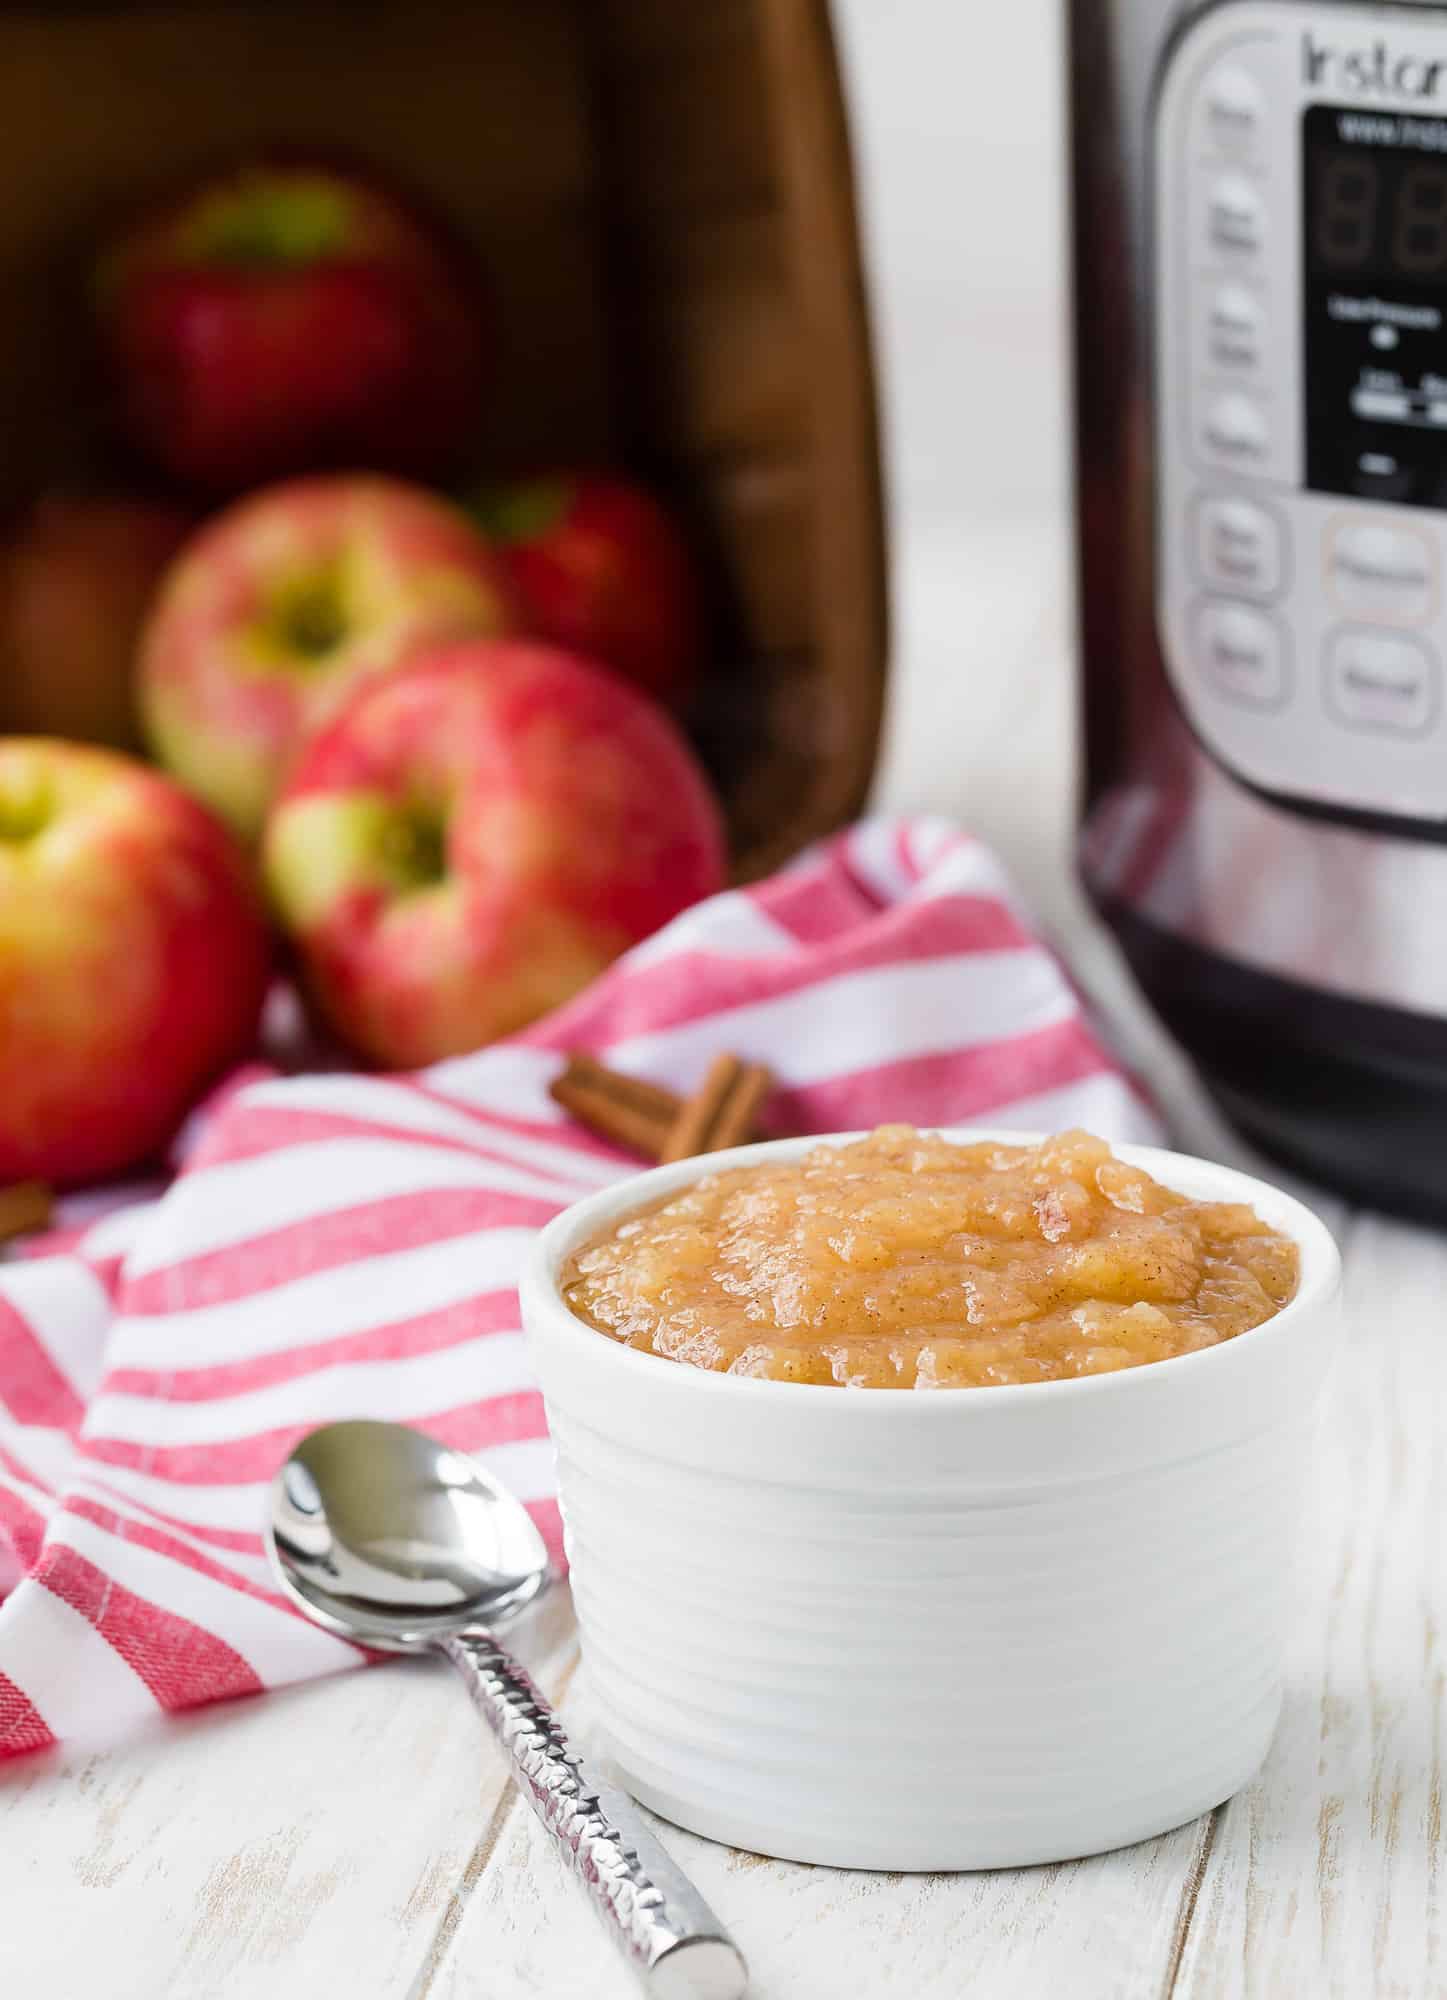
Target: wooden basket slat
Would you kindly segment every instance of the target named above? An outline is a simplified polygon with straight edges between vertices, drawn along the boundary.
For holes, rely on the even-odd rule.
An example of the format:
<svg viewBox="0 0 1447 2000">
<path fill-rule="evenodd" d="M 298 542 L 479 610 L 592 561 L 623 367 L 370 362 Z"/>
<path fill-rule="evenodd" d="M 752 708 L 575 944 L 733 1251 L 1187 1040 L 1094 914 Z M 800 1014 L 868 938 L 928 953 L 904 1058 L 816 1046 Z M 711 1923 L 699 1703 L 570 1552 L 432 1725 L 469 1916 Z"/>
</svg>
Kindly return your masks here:
<svg viewBox="0 0 1447 2000">
<path fill-rule="evenodd" d="M 699 218 L 655 245 L 650 256 L 633 263 L 642 285 L 618 315 L 639 348 L 638 390 L 641 424 L 649 437 L 666 440 L 671 453 L 730 456 L 800 451 L 806 432 L 802 374 L 805 363 L 794 335 L 794 312 L 787 290 L 787 246 L 782 218 L 776 212 Z"/>
</svg>

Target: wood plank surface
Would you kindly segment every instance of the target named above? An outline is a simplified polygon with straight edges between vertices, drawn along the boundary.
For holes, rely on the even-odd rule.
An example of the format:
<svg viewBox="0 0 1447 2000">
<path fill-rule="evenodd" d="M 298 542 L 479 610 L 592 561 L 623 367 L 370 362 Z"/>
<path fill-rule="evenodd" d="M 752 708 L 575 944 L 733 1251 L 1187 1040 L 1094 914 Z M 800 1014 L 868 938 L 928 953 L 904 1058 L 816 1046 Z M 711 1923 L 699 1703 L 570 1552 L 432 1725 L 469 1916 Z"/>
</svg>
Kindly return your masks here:
<svg viewBox="0 0 1447 2000">
<path fill-rule="evenodd" d="M 985 2000 L 1047 2000 L 1056 1993 L 1080 2000 L 1130 2000 L 1155 1993 L 1169 1958 L 1203 1833 L 1199 1823 L 1118 1857 L 994 1874 L 905 1876 L 778 1863 L 689 1835 L 654 1819 L 656 1829 L 734 1935 L 750 1962 L 752 2000 L 931 2000 L 931 1996 L 978 1994 Z M 426 1991 L 427 2000 L 635 2000 L 638 1990 L 545 1842 L 531 1814 L 521 1808 L 510 1815 L 493 1859 Z M 570 1725 L 585 1737 L 591 1715 L 586 1680 L 581 1677 L 564 1710 Z"/>
<path fill-rule="evenodd" d="M 1360 1215 L 1345 1229 L 1349 1346 L 1325 1412 L 1302 1540 L 1300 1594 L 1282 1723 L 1261 1779 L 1219 1813 L 1174 1991 L 1181 2000 L 1408 2000 L 1447 1993 L 1447 1951 L 1443 1937 L 1444 1620 L 1447 1616 L 1447 1469 L 1442 1448 L 1447 1414 L 1447 1242 L 1439 1235 Z"/>
<path fill-rule="evenodd" d="M 321 1995 L 403 1995 L 445 1942 L 489 1861 L 501 1812 L 513 1796 L 503 1761 L 485 1737 L 457 1677 L 442 1663 L 400 1661 L 263 1697 L 224 1704 L 105 1750 L 72 1747 L 0 1769 L 0 1993 L 46 2000 L 314 2000 Z M 563 1686 L 576 1658 L 566 1594 L 561 1592 L 519 1639 L 519 1649 L 545 1687 Z"/>
</svg>

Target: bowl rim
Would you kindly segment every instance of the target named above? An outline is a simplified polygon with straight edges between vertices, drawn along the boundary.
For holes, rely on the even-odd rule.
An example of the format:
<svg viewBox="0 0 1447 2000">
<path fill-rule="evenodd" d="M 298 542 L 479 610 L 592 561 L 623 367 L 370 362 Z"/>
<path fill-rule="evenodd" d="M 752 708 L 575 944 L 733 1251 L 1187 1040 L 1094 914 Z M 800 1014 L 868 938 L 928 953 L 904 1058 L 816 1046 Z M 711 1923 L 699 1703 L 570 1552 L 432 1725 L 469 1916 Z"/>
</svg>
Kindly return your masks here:
<svg viewBox="0 0 1447 2000">
<path fill-rule="evenodd" d="M 1340 1250 L 1325 1223 L 1298 1197 L 1243 1170 L 1165 1147 L 1108 1142 L 1115 1157 L 1146 1169 L 1169 1185 L 1172 1172 L 1219 1183 L 1220 1193 L 1191 1193 L 1191 1199 L 1245 1201 L 1296 1243 L 1301 1262 L 1298 1290 L 1276 1315 L 1229 1339 L 1192 1352 L 1117 1370 L 1050 1381 L 919 1390 L 781 1381 L 696 1367 L 616 1342 L 575 1315 L 562 1297 L 557 1277 L 567 1256 L 585 1236 L 668 1192 L 709 1175 L 805 1154 L 819 1146 L 852 1144 L 870 1136 L 870 1128 L 768 1140 L 641 1170 L 586 1193 L 550 1220 L 532 1242 L 519 1283 L 525 1332 L 535 1317 L 548 1319 L 554 1336 L 603 1365 L 633 1373 L 640 1391 L 650 1382 L 680 1394 L 776 1401 L 780 1396 L 800 1414 L 824 1396 L 829 1410 L 870 1422 L 883 1410 L 930 1412 L 929 1421 L 953 1421 L 966 1414 L 1039 1403 L 1149 1393 L 1153 1383 L 1182 1382 L 1188 1371 L 1215 1368 L 1279 1340 L 1303 1319 L 1332 1305 L 1341 1284 Z M 1056 1134 L 983 1125 L 919 1126 L 921 1133 L 956 1143 L 1037 1144 Z"/>
</svg>

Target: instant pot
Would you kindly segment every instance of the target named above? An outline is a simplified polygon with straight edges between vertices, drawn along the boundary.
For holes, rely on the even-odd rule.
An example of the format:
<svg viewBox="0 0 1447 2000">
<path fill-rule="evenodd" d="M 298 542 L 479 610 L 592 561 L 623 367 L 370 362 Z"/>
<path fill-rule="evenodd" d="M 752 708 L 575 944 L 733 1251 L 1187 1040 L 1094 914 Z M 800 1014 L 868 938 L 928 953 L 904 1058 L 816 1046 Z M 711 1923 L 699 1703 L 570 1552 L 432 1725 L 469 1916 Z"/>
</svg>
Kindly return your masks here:
<svg viewBox="0 0 1447 2000">
<path fill-rule="evenodd" d="M 1333 0 L 1071 0 L 1079 545 L 1088 778 L 1079 853 L 1084 878 L 1148 994 L 1234 1121 L 1269 1151 L 1357 1197 L 1440 1218 L 1447 1214 L 1447 5 L 1333 4 Z"/>
</svg>

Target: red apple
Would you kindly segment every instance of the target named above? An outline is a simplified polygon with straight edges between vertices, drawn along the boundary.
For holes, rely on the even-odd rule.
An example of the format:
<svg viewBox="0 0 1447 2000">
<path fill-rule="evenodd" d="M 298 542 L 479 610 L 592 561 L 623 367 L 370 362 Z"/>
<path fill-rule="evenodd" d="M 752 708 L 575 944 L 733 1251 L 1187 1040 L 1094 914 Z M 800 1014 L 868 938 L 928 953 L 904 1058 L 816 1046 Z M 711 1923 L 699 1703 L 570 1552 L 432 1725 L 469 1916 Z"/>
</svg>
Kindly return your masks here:
<svg viewBox="0 0 1447 2000">
<path fill-rule="evenodd" d="M 488 544 L 460 510 L 422 490 L 381 478 L 336 476 L 288 483 L 234 504 L 190 541 L 164 580 L 141 646 L 140 701 L 148 738 L 160 761 L 248 838 L 258 835 L 267 806 L 306 734 L 327 718 L 359 680 L 393 668 L 417 647 L 445 638 L 506 630 L 513 624 L 508 588 Z"/>
<path fill-rule="evenodd" d="M 724 882 L 725 859 L 719 812 L 703 772 L 678 729 L 663 712 L 606 669 L 548 646 L 517 641 L 465 643 L 441 649 L 361 692 L 308 747 L 268 822 L 263 858 L 273 901 L 296 942 L 320 1008 L 354 1048 L 383 1065 L 412 1066 L 466 1051 L 522 1026 L 575 994 L 621 951 Z"/>
<path fill-rule="evenodd" d="M 703 627 L 700 584 L 687 546 L 669 514 L 645 490 L 620 479 L 595 475 L 562 474 L 477 493 L 470 502 L 473 513 L 501 553 L 529 630 L 551 642 L 583 652 L 612 667 L 658 697 L 675 703 L 690 691 L 701 659 Z"/>
<path fill-rule="evenodd" d="M 129 757 L 44 737 L 0 738 L 0 1182 L 33 1177 L 64 1187 L 118 1172 L 160 1151 L 201 1089 L 251 1045 L 269 970 L 267 935 L 243 856 L 223 827 L 180 789 Z"/>
<path fill-rule="evenodd" d="M 136 445 L 173 478 L 207 492 L 230 493 L 257 482 L 321 467 L 364 465 L 424 477 L 456 469 L 479 426 L 490 342 L 481 276 L 448 227 L 364 169 L 324 158 L 278 155 L 231 165 L 144 214 L 102 257 L 95 282 L 99 332 L 116 388 L 122 425 Z"/>
<path fill-rule="evenodd" d="M 129 748 L 139 744 L 133 685 L 137 639 L 158 580 L 190 529 L 187 517 L 172 506 L 128 497 L 57 493 L 43 496 L 25 516 L 0 556 L 0 727 L 16 732 L 41 732 Z"/>
</svg>

